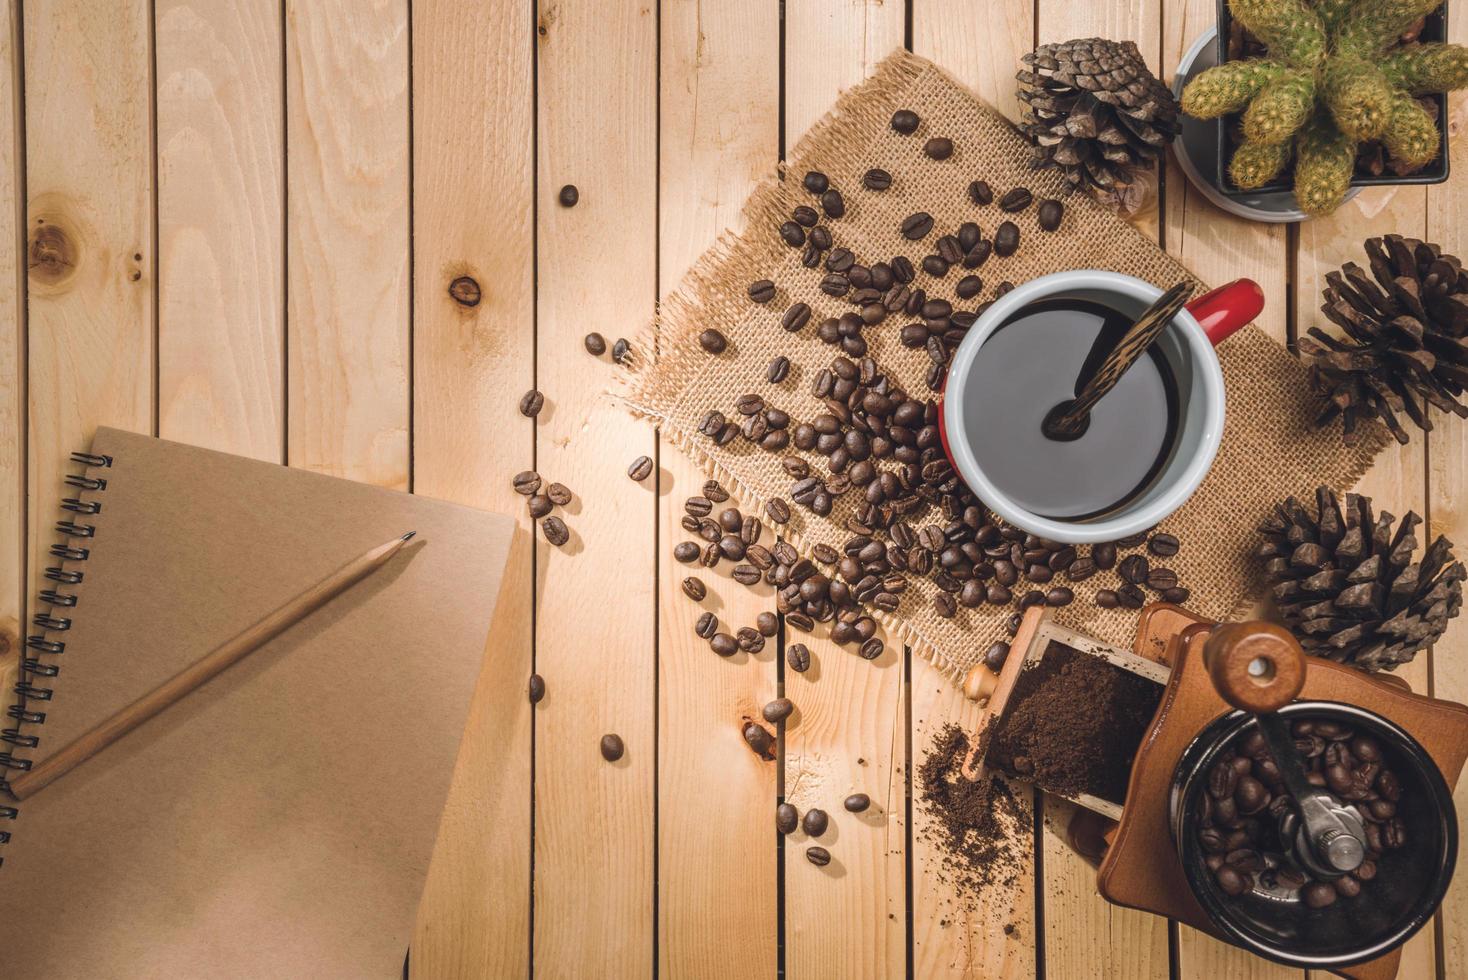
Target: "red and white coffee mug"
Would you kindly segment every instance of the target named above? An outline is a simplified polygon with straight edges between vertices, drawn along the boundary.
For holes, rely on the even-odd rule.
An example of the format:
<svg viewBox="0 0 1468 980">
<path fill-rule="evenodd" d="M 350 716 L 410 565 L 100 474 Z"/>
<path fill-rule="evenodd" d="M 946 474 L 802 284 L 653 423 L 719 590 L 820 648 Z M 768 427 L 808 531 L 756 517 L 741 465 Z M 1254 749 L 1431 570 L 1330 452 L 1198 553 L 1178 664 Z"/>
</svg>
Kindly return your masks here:
<svg viewBox="0 0 1468 980">
<path fill-rule="evenodd" d="M 1110 541 L 1144 531 L 1174 512 L 1192 495 L 1207 474 L 1221 442 L 1225 415 L 1224 383 L 1214 346 L 1257 317 L 1264 306 L 1263 292 L 1254 281 L 1242 278 L 1198 297 L 1181 310 L 1155 343 L 1177 373 L 1179 417 L 1169 456 L 1146 488 L 1113 511 L 1094 519 L 1065 520 L 1034 513 L 1003 492 L 985 472 L 966 433 L 983 420 L 966 413 L 965 389 L 980 349 L 995 330 L 1035 303 L 1068 299 L 1097 303 L 1129 316 L 1137 316 L 1162 294 L 1160 288 L 1134 277 L 1102 270 L 1077 270 L 1046 275 L 1009 291 L 985 310 L 953 354 L 942 397 L 939 425 L 943 448 L 957 472 L 983 503 L 1007 522 L 1042 537 L 1074 544 Z"/>
</svg>

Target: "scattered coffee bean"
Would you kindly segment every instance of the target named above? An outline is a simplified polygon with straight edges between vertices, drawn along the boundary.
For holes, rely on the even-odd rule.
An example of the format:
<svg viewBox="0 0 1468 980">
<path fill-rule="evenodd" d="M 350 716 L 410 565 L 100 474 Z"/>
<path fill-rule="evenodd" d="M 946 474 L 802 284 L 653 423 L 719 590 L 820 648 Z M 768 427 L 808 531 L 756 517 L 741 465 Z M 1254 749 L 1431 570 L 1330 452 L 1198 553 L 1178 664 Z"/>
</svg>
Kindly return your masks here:
<svg viewBox="0 0 1468 980">
<path fill-rule="evenodd" d="M 948 159 L 954 153 L 954 144 L 952 140 L 944 137 L 933 137 L 924 144 L 923 150 L 926 155 L 932 159 L 940 161 Z"/>
<path fill-rule="evenodd" d="M 618 338 L 611 347 L 611 356 L 614 362 L 620 364 L 626 360 L 630 353 L 631 348 L 629 342 L 624 338 Z"/>
<path fill-rule="evenodd" d="M 779 234 L 789 247 L 799 247 L 805 244 L 805 230 L 800 224 L 794 221 L 787 221 L 780 226 Z"/>
<path fill-rule="evenodd" d="M 797 302 L 788 308 L 782 316 L 781 325 L 785 330 L 792 332 L 798 331 L 808 323 L 811 317 L 811 308 L 805 302 Z"/>
<path fill-rule="evenodd" d="M 978 206 L 985 206 L 993 202 L 993 192 L 988 183 L 982 180 L 975 180 L 968 185 L 968 194 L 972 202 Z"/>
<path fill-rule="evenodd" d="M 675 545 L 673 552 L 675 558 L 679 563 L 688 564 L 696 561 L 701 553 L 701 548 L 696 542 L 685 541 Z"/>
<path fill-rule="evenodd" d="M 769 383 L 776 384 L 783 382 L 789 376 L 790 362 L 787 357 L 780 355 L 771 360 L 767 368 L 766 376 Z"/>
<path fill-rule="evenodd" d="M 713 638 L 718 631 L 718 621 L 714 613 L 706 611 L 700 615 L 695 624 L 695 634 L 706 640 Z"/>
<path fill-rule="evenodd" d="M 718 481 L 710 479 L 704 483 L 701 489 L 702 496 L 712 502 L 719 503 L 730 500 L 730 495 L 722 486 Z"/>
<path fill-rule="evenodd" d="M 787 665 L 795 672 L 802 673 L 810 669 L 811 657 L 808 647 L 801 643 L 793 643 L 786 647 L 786 657 Z"/>
<path fill-rule="evenodd" d="M 1053 199 L 1045 199 L 1040 203 L 1038 211 L 1038 223 L 1040 228 L 1047 232 L 1052 232 L 1058 229 L 1063 219 L 1064 208 L 1060 201 Z"/>
<path fill-rule="evenodd" d="M 776 288 L 774 283 L 766 278 L 752 282 L 748 288 L 748 295 L 755 303 L 764 304 L 768 303 L 776 296 Z"/>
<path fill-rule="evenodd" d="M 844 216 L 846 210 L 843 197 L 835 188 L 825 191 L 820 198 L 821 207 L 825 215 L 833 219 L 838 219 Z"/>
<path fill-rule="evenodd" d="M 569 505 L 573 498 L 572 493 L 568 487 L 558 482 L 552 482 L 546 488 L 545 493 L 554 505 L 563 507 Z"/>
<path fill-rule="evenodd" d="M 874 637 L 865 641 L 859 649 L 859 654 L 862 659 L 869 660 L 874 660 L 881 656 L 885 649 L 883 641 L 878 638 Z"/>
<path fill-rule="evenodd" d="M 806 228 L 814 227 L 819 222 L 819 215 L 814 208 L 804 205 L 800 205 L 793 209 L 792 216 L 793 220 L 798 224 Z"/>
<path fill-rule="evenodd" d="M 558 201 L 561 206 L 567 208 L 575 207 L 579 200 L 579 190 L 574 184 L 566 184 L 559 189 L 558 196 Z"/>
<path fill-rule="evenodd" d="M 848 812 L 855 813 L 861 813 L 868 809 L 871 801 L 869 795 L 864 793 L 855 793 L 847 797 L 843 802 L 843 806 Z"/>
<path fill-rule="evenodd" d="M 997 675 L 1002 669 L 1010 653 L 1010 644 L 1003 641 L 997 641 L 988 648 L 983 658 L 984 666 Z"/>
<path fill-rule="evenodd" d="M 778 631 L 778 617 L 773 612 L 760 612 L 756 618 L 756 627 L 763 636 L 770 637 L 775 636 Z"/>
<path fill-rule="evenodd" d="M 641 482 L 653 473 L 654 463 L 650 456 L 643 455 L 634 460 L 627 470 L 627 475 L 634 481 Z"/>
<path fill-rule="evenodd" d="M 823 847 L 816 845 L 807 847 L 805 854 L 809 862 L 815 866 L 822 867 L 829 865 L 831 858 L 829 851 Z"/>
<path fill-rule="evenodd" d="M 591 332 L 586 335 L 583 340 L 584 347 L 587 352 L 595 356 L 599 356 L 606 352 L 607 347 L 606 342 L 603 336 L 595 332 Z"/>
<path fill-rule="evenodd" d="M 1145 604 L 1146 598 L 1144 594 L 1136 585 L 1128 583 L 1123 585 L 1116 590 L 1117 598 L 1122 606 L 1129 609 L 1140 609 Z"/>
<path fill-rule="evenodd" d="M 698 341 L 701 347 L 710 354 L 721 354 L 727 347 L 727 339 L 721 332 L 713 328 L 707 328 L 699 334 Z"/>
<path fill-rule="evenodd" d="M 707 589 L 704 583 L 698 577 L 690 576 L 683 580 L 681 586 L 684 594 L 694 601 L 700 601 L 704 599 L 707 593 Z"/>
<path fill-rule="evenodd" d="M 1170 534 L 1164 533 L 1156 533 L 1147 542 L 1147 550 L 1158 557 L 1169 557 L 1177 554 L 1180 548 L 1180 543 L 1178 538 Z"/>
<path fill-rule="evenodd" d="M 547 516 L 542 521 L 542 528 L 548 543 L 558 547 L 567 543 L 569 539 L 569 531 L 566 525 L 558 516 Z"/>
<path fill-rule="evenodd" d="M 1145 581 L 1147 586 L 1155 591 L 1162 592 L 1177 586 L 1178 579 L 1176 573 L 1170 569 L 1161 566 L 1150 569 Z"/>
<path fill-rule="evenodd" d="M 766 503 L 765 510 L 768 517 L 776 524 L 783 525 L 789 521 L 791 514 L 789 507 L 782 498 L 772 498 Z"/>
<path fill-rule="evenodd" d="M 1146 581 L 1150 566 L 1146 556 L 1135 554 L 1123 558 L 1117 568 L 1118 575 L 1126 582 L 1133 584 L 1140 584 Z"/>
<path fill-rule="evenodd" d="M 1103 542 L 1093 546 L 1091 552 L 1091 558 L 1098 569 L 1109 570 L 1114 566 L 1117 556 L 1117 547 L 1115 543 Z"/>
<path fill-rule="evenodd" d="M 1074 591 L 1067 587 L 1059 586 L 1050 589 L 1045 593 L 1044 600 L 1046 605 L 1052 607 L 1059 607 L 1069 605 L 1074 599 Z"/>
<path fill-rule="evenodd" d="M 799 814 L 797 808 L 789 803 L 780 803 L 776 809 L 776 827 L 778 832 L 783 835 L 788 835 L 794 832 L 799 825 Z"/>
<path fill-rule="evenodd" d="M 528 512 L 533 520 L 538 520 L 551 513 L 554 505 L 548 495 L 538 493 L 528 498 Z"/>
<path fill-rule="evenodd" d="M 809 808 L 802 819 L 802 828 L 807 835 L 813 838 L 818 838 L 823 835 L 828 828 L 829 822 L 828 816 L 823 810 L 816 808 Z"/>
<path fill-rule="evenodd" d="M 786 615 L 786 624 L 804 633 L 811 633 L 814 629 L 814 620 L 807 614 L 795 612 L 791 612 Z"/>
<path fill-rule="evenodd" d="M 958 297 L 964 299 L 969 299 L 979 294 L 983 287 L 983 280 L 977 275 L 968 275 L 959 280 L 955 288 L 955 292 Z"/>
<path fill-rule="evenodd" d="M 512 481 L 515 492 L 527 496 L 535 494 L 540 490 L 542 482 L 540 476 L 533 471 L 520 471 L 514 476 Z"/>
<path fill-rule="evenodd" d="M 1018 248 L 1020 240 L 1020 234 L 1018 226 L 1010 221 L 1004 221 L 998 228 L 994 237 L 994 253 L 1001 257 L 1007 257 L 1013 254 Z"/>
<path fill-rule="evenodd" d="M 772 761 L 775 757 L 775 737 L 764 727 L 752 721 L 747 721 L 743 728 L 742 733 L 747 744 L 758 756 L 766 761 Z"/>
<path fill-rule="evenodd" d="M 956 601 L 950 593 L 940 591 L 934 597 L 934 605 L 935 611 L 941 618 L 950 619 L 956 615 L 957 608 Z"/>
<path fill-rule="evenodd" d="M 803 177 L 803 185 L 809 193 L 819 195 L 825 192 L 829 186 L 829 179 L 825 173 L 818 171 L 808 171 Z"/>
<path fill-rule="evenodd" d="M 780 697 L 765 704 L 762 709 L 762 717 L 771 724 L 778 724 L 784 721 L 794 710 L 793 702 L 788 698 Z"/>
<path fill-rule="evenodd" d="M 546 691 L 546 686 L 543 678 L 538 674 L 532 674 L 528 683 L 528 696 L 531 704 L 537 704 L 544 698 Z"/>
<path fill-rule="evenodd" d="M 933 217 L 927 212 L 920 211 L 909 215 L 901 224 L 900 229 L 902 236 L 910 240 L 919 240 L 927 235 L 933 228 Z"/>
<path fill-rule="evenodd" d="M 898 109 L 893 115 L 890 122 L 891 128 L 898 133 L 905 135 L 911 135 L 918 128 L 920 120 L 918 115 L 910 109 Z"/>
<path fill-rule="evenodd" d="M 752 565 L 742 564 L 736 567 L 731 574 L 732 578 L 740 584 L 751 587 L 757 585 L 762 578 L 761 571 Z"/>
<path fill-rule="evenodd" d="M 738 650 L 738 644 L 736 638 L 726 633 L 718 632 L 709 639 L 711 649 L 718 655 L 726 658 L 734 655 Z"/>
<path fill-rule="evenodd" d="M 1182 604 L 1187 602 L 1191 595 L 1190 590 L 1184 587 L 1179 586 L 1163 590 L 1160 594 L 1160 598 L 1164 601 L 1175 604 Z"/>
<path fill-rule="evenodd" d="M 1005 194 L 1000 200 L 999 205 L 1002 210 L 1008 213 L 1019 213 L 1029 206 L 1033 199 L 1031 191 L 1024 187 L 1016 187 Z"/>
<path fill-rule="evenodd" d="M 762 651 L 765 645 L 765 638 L 754 627 L 743 627 L 738 630 L 736 641 L 740 649 L 747 653 L 758 653 Z"/>
<path fill-rule="evenodd" d="M 601 737 L 600 744 L 600 753 L 607 762 L 615 762 L 622 758 L 625 752 L 625 746 L 621 736 L 614 734 L 606 734 Z"/>
<path fill-rule="evenodd" d="M 1106 589 L 1100 590 L 1095 594 L 1094 601 L 1097 606 L 1104 609 L 1112 609 L 1116 608 L 1121 604 L 1117 592 L 1113 590 Z"/>
<path fill-rule="evenodd" d="M 705 497 L 699 496 L 694 496 L 686 499 L 684 506 L 685 512 L 692 516 L 701 518 L 709 515 L 712 510 L 712 501 Z"/>
<path fill-rule="evenodd" d="M 872 168 L 865 173 L 862 179 L 863 186 L 867 189 L 873 191 L 884 191 L 892 185 L 892 175 L 885 170 L 878 168 Z"/>
</svg>

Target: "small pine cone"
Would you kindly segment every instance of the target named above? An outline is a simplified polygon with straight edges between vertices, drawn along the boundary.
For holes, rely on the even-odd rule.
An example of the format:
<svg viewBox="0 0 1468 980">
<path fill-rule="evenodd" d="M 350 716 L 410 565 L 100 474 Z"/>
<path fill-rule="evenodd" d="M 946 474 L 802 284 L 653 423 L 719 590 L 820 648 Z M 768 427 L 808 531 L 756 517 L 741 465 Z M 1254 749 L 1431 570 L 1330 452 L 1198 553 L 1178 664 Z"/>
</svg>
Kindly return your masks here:
<svg viewBox="0 0 1468 980">
<path fill-rule="evenodd" d="M 1151 73 L 1135 43 L 1092 38 L 1044 45 L 1022 59 L 1027 68 L 1016 75 L 1021 84 L 1019 98 L 1029 106 L 1023 130 L 1035 145 L 1031 162 L 1035 169 L 1059 168 L 1072 189 L 1097 189 L 1116 192 L 1117 186 L 1131 183 L 1135 170 L 1150 168 L 1179 129 L 1178 105 L 1170 90 Z"/>
<path fill-rule="evenodd" d="M 1347 493 L 1344 512 L 1334 491 L 1321 486 L 1318 490 L 1314 517 L 1292 496 L 1259 528 L 1265 540 L 1257 550 L 1282 617 L 1308 654 L 1346 663 L 1366 671 L 1392 670 L 1438 639 L 1462 605 L 1462 582 L 1468 572 L 1453 556 L 1451 542 L 1439 535 L 1416 562 L 1418 516 L 1409 512 L 1393 530 L 1394 517 L 1384 512 L 1374 518 L 1370 498 Z"/>
<path fill-rule="evenodd" d="M 1328 275 L 1321 312 L 1345 332 L 1345 337 L 1336 338 L 1313 326 L 1298 347 L 1310 370 L 1311 384 L 1331 400 L 1315 423 L 1320 428 L 1342 417 L 1345 444 L 1355 444 L 1360 420 L 1379 417 L 1401 444 L 1410 440 L 1397 415 L 1404 413 L 1425 432 L 1432 428 L 1425 405 L 1462 417 L 1468 417 L 1468 406 L 1459 400 L 1468 384 L 1468 280 L 1458 259 L 1435 245 L 1392 234 L 1365 242 L 1371 276 L 1353 262 Z"/>
</svg>

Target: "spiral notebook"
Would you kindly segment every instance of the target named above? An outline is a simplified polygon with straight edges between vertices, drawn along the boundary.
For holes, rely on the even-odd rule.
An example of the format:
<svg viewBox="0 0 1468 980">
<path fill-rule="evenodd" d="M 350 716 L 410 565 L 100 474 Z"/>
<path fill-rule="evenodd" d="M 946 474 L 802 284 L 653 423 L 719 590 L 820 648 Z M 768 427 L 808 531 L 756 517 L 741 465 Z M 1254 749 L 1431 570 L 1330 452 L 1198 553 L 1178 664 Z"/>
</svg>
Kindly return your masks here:
<svg viewBox="0 0 1468 980">
<path fill-rule="evenodd" d="M 44 758 L 363 551 L 412 529 L 416 540 L 385 566 L 120 741 L 22 803 L 0 798 L 8 840 L 0 850 L 0 976 L 45 978 L 236 977 L 399 977 L 500 587 L 513 526 L 509 517 L 105 428 L 70 474 L 21 685 L 4 730 L 3 763 L 15 769 Z"/>
</svg>

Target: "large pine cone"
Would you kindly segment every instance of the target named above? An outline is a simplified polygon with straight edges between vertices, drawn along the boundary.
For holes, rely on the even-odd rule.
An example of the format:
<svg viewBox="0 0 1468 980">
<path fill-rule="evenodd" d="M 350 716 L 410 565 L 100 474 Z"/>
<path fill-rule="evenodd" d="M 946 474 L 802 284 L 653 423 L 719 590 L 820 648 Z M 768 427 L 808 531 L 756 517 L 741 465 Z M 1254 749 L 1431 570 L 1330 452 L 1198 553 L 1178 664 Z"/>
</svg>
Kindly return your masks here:
<svg viewBox="0 0 1468 980">
<path fill-rule="evenodd" d="M 1060 167 L 1072 188 L 1093 188 L 1112 193 L 1131 182 L 1134 169 L 1153 166 L 1161 151 L 1179 131 L 1179 107 L 1171 91 L 1152 74 L 1135 43 L 1091 38 L 1044 45 L 1022 59 L 1027 68 L 1015 76 L 1022 84 L 1018 97 L 1030 106 L 1022 129 L 1035 143 L 1031 164 L 1037 169 Z"/>
<path fill-rule="evenodd" d="M 1345 443 L 1356 443 L 1360 419 L 1380 417 L 1401 444 L 1410 440 L 1398 417 L 1403 413 L 1425 432 L 1433 427 L 1424 408 L 1429 404 L 1443 411 L 1468 417 L 1468 407 L 1458 400 L 1468 384 L 1468 282 L 1459 260 L 1434 245 L 1392 234 L 1365 242 L 1373 279 L 1353 262 L 1328 275 L 1322 312 L 1345 331 L 1345 338 L 1332 337 L 1314 326 L 1299 341 L 1299 350 L 1309 365 L 1312 385 L 1331 399 L 1316 423 L 1318 427 L 1328 425 L 1338 416 L 1342 418 Z"/>
<path fill-rule="evenodd" d="M 1347 493 L 1344 514 L 1335 492 L 1323 487 L 1317 490 L 1317 515 L 1313 519 L 1294 497 L 1287 499 L 1259 529 L 1266 539 L 1255 554 L 1263 559 L 1276 603 L 1286 623 L 1309 654 L 1347 663 L 1367 671 L 1391 670 L 1437 640 L 1461 606 L 1465 565 L 1454 560 L 1451 541 L 1440 535 L 1417 562 L 1412 559 L 1419 546 L 1414 532 L 1422 519 L 1410 511 L 1392 533 L 1393 517 L 1385 512 L 1374 518 L 1370 498 Z"/>
</svg>

